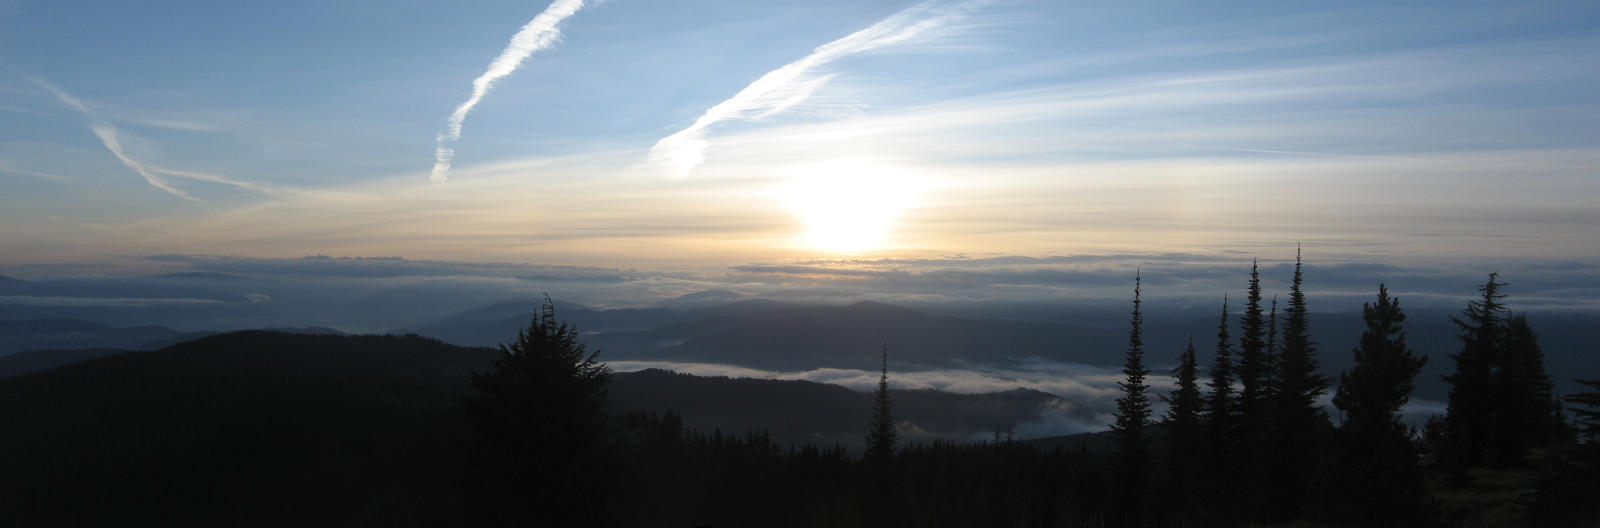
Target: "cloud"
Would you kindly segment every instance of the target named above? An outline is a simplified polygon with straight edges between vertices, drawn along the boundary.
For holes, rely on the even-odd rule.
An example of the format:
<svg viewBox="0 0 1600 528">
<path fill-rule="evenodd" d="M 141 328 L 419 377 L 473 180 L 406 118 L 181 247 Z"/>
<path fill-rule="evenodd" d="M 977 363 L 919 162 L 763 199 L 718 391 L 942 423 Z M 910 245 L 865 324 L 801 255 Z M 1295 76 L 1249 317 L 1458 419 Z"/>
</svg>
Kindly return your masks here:
<svg viewBox="0 0 1600 528">
<path fill-rule="evenodd" d="M 1117 369 L 1033 358 L 1026 358 L 1019 369 L 973 368 L 890 372 L 889 382 L 892 390 L 933 390 L 964 394 L 983 394 L 1025 389 L 1053 394 L 1067 401 L 1040 409 L 1037 420 L 1016 424 L 1017 432 L 1025 438 L 1041 437 L 1104 430 L 1109 426 L 1116 399 L 1121 393 L 1117 383 L 1124 377 Z M 809 381 L 837 385 L 863 392 L 876 390 L 879 372 L 871 370 L 822 368 L 800 371 L 776 371 L 713 363 L 623 360 L 606 363 L 617 372 L 629 372 L 654 368 L 701 376 Z M 1153 376 L 1150 380 L 1154 393 L 1171 389 L 1170 379 Z"/>
<path fill-rule="evenodd" d="M 173 187 L 141 163 L 127 155 L 118 137 L 118 130 L 76 98 L 41 79 L 31 77 L 29 80 L 52 94 L 59 100 L 90 119 L 90 129 L 114 155 L 126 166 L 142 176 L 150 184 L 182 199 L 204 203 L 198 199 Z"/>
<path fill-rule="evenodd" d="M 223 304 L 224 301 L 213 299 L 187 298 L 120 298 L 57 296 L 0 295 L 0 305 L 12 305 L 46 307 L 135 307 L 169 305 L 208 305 Z"/>
<path fill-rule="evenodd" d="M 815 48 L 811 54 L 767 73 L 731 97 L 710 108 L 690 126 L 658 141 L 649 152 L 649 164 L 668 169 L 674 178 L 681 179 L 704 161 L 707 146 L 706 129 L 717 122 L 728 120 L 759 120 L 775 115 L 798 105 L 823 87 L 833 77 L 813 75 L 813 70 L 845 57 L 908 41 L 932 30 L 948 25 L 989 2 L 974 1 L 952 4 L 929 0 L 901 11 L 857 32 Z"/>
<path fill-rule="evenodd" d="M 511 39 L 510 43 L 491 63 L 485 72 L 472 81 L 472 95 L 449 116 L 445 130 L 440 132 L 436 138 L 436 162 L 431 172 L 430 181 L 441 182 L 447 181 L 455 151 L 448 145 L 460 139 L 463 123 L 468 114 L 482 99 L 496 81 L 511 74 L 532 53 L 545 49 L 556 43 L 560 37 L 560 23 L 584 7 L 584 0 L 556 0 L 542 12 L 525 25 Z"/>
<path fill-rule="evenodd" d="M 101 141 L 106 148 L 124 165 L 142 176 L 147 183 L 179 198 L 199 203 L 203 201 L 173 186 L 164 178 L 158 175 L 165 175 L 231 185 L 253 191 L 269 191 L 266 188 L 248 183 L 230 179 L 219 175 L 172 170 L 150 165 L 128 155 L 121 141 L 119 130 L 113 125 L 78 99 L 41 79 L 30 77 L 30 81 L 49 92 L 59 100 L 85 116 L 90 121 L 89 128 Z"/>
</svg>

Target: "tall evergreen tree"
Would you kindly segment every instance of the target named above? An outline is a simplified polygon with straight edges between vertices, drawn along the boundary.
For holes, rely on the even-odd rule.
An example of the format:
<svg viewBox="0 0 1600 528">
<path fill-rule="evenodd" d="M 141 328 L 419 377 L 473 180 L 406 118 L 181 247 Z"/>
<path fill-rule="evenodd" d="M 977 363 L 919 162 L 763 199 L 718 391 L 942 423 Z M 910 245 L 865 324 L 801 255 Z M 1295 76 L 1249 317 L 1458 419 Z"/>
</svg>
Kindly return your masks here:
<svg viewBox="0 0 1600 528">
<path fill-rule="evenodd" d="M 1307 306 L 1303 288 L 1303 262 L 1298 249 L 1290 293 L 1290 299 L 1283 328 L 1283 347 L 1277 362 L 1275 388 L 1276 402 L 1272 407 L 1276 417 L 1271 489 L 1274 499 L 1270 504 L 1274 520 L 1281 521 L 1291 518 L 1302 511 L 1306 488 L 1314 462 L 1319 455 L 1315 447 L 1329 425 L 1326 414 L 1316 403 L 1326 391 L 1330 381 L 1318 373 L 1319 366 L 1314 345 L 1309 335 Z"/>
<path fill-rule="evenodd" d="M 473 488 L 471 514 L 476 525 L 518 525 L 528 523 L 573 526 L 601 526 L 609 524 L 610 477 L 615 471 L 613 455 L 607 440 L 606 391 L 611 369 L 595 360 L 600 352 L 587 353 L 576 328 L 556 321 L 554 307 L 547 296 L 538 316 L 512 345 L 500 345 L 501 354 L 488 373 L 472 375 L 473 394 L 468 400 L 468 409 L 478 432 L 470 481 Z"/>
<path fill-rule="evenodd" d="M 1443 435 L 1445 444 L 1440 450 L 1446 464 L 1455 468 L 1480 467 L 1489 461 L 1492 423 L 1497 405 L 1492 366 L 1497 362 L 1504 333 L 1505 308 L 1501 302 L 1505 295 L 1500 291 L 1505 285 L 1497 281 L 1498 273 L 1490 273 L 1488 282 L 1479 287 L 1482 299 L 1469 303 L 1460 318 L 1450 318 L 1460 329 L 1458 336 L 1464 346 L 1459 353 L 1451 356 L 1455 361 L 1455 372 L 1443 378 L 1450 385 Z"/>
<path fill-rule="evenodd" d="M 1268 405 L 1264 387 L 1271 373 L 1268 369 L 1264 337 L 1265 327 L 1261 303 L 1262 297 L 1258 262 L 1252 261 L 1246 306 L 1241 318 L 1241 329 L 1237 373 L 1240 384 L 1240 411 L 1247 427 L 1266 421 L 1265 412 Z"/>
<path fill-rule="evenodd" d="M 1150 373 L 1143 363 L 1141 294 L 1142 272 L 1136 276 L 1129 342 L 1123 372 L 1126 380 L 1118 384 L 1124 394 L 1117 399 L 1117 410 L 1112 428 L 1116 449 L 1116 470 L 1114 496 L 1114 511 L 1108 517 L 1115 523 L 1126 526 L 1140 526 L 1144 505 L 1144 488 L 1148 463 L 1148 448 L 1145 430 L 1150 426 L 1151 412 L 1145 377 Z"/>
<path fill-rule="evenodd" d="M 1204 443 L 1204 432 L 1201 426 L 1201 414 L 1205 403 L 1199 387 L 1197 376 L 1197 362 L 1192 335 L 1185 352 L 1180 355 L 1179 365 L 1172 373 L 1177 386 L 1171 394 L 1162 398 L 1170 405 L 1165 417 L 1168 463 L 1174 508 L 1180 521 L 1193 518 L 1199 484 L 1197 480 L 1201 449 Z"/>
<path fill-rule="evenodd" d="M 1240 330 L 1236 378 L 1239 384 L 1237 400 L 1238 423 L 1236 435 L 1239 452 L 1236 485 L 1238 502 L 1243 517 L 1239 520 L 1246 523 L 1260 522 L 1270 500 L 1268 476 L 1272 469 L 1272 430 L 1275 426 L 1271 412 L 1271 400 L 1267 391 L 1272 375 L 1267 361 L 1265 336 L 1266 327 L 1262 307 L 1262 292 L 1258 262 L 1253 260 L 1251 268 L 1245 308 L 1240 317 Z"/>
<path fill-rule="evenodd" d="M 1238 470 L 1236 456 L 1238 425 L 1237 403 L 1234 394 L 1234 379 L 1228 305 L 1225 297 L 1218 323 L 1216 349 L 1207 384 L 1209 390 L 1206 396 L 1205 424 L 1207 453 L 1205 469 L 1208 478 L 1205 492 L 1207 509 L 1214 514 L 1212 518 L 1229 516 L 1236 500 L 1237 474 Z"/>
<path fill-rule="evenodd" d="M 882 371 L 875 398 L 871 427 L 867 436 L 867 449 L 864 455 L 864 460 L 873 465 L 886 465 L 892 460 L 895 451 L 896 437 L 895 423 L 892 414 L 892 405 L 887 380 L 887 346 L 884 345 L 882 353 Z"/>
<path fill-rule="evenodd" d="M 1503 344 L 1496 371 L 1497 399 L 1499 415 L 1496 419 L 1494 449 L 1497 463 L 1502 466 L 1518 466 L 1531 448 L 1555 444 L 1565 428 L 1553 384 L 1546 371 L 1543 354 L 1537 342 L 1537 336 L 1528 324 L 1525 314 L 1508 314 Z"/>
<path fill-rule="evenodd" d="M 1210 436 L 1220 442 L 1227 441 L 1233 438 L 1236 415 L 1234 392 L 1234 370 L 1232 360 L 1232 350 L 1228 319 L 1228 305 L 1225 297 L 1219 321 L 1216 347 L 1210 373 L 1210 379 L 1207 383 L 1208 389 L 1206 407 L 1206 426 Z"/>
<path fill-rule="evenodd" d="M 1263 370 L 1269 374 L 1262 382 L 1261 390 L 1263 399 L 1273 401 L 1276 397 L 1276 374 L 1281 351 L 1278 335 L 1279 326 L 1277 305 L 1279 300 L 1275 294 L 1270 301 L 1267 320 L 1267 336 L 1265 340 L 1265 351 L 1263 355 Z"/>
<path fill-rule="evenodd" d="M 896 524 L 895 512 L 900 509 L 899 498 L 893 484 L 895 478 L 893 465 L 896 449 L 896 430 L 892 412 L 892 404 L 887 379 L 887 344 L 882 348 L 882 370 L 875 397 L 872 419 L 867 437 L 867 446 L 862 460 L 868 472 L 866 476 L 870 494 L 860 497 L 865 519 L 872 525 L 887 526 Z"/>
<path fill-rule="evenodd" d="M 1389 297 L 1386 285 L 1381 285 L 1375 302 L 1363 305 L 1363 317 L 1366 327 L 1354 352 L 1355 364 L 1350 370 L 1341 373 L 1333 404 L 1345 414 L 1341 430 L 1340 468 L 1347 477 L 1342 481 L 1344 494 L 1351 500 L 1349 511 L 1363 523 L 1411 524 L 1418 521 L 1416 503 L 1422 492 L 1420 472 L 1407 427 L 1400 422 L 1400 411 L 1414 390 L 1414 379 L 1426 362 L 1426 357 L 1416 357 L 1406 344 L 1402 324 L 1406 318 L 1397 299 Z"/>
</svg>

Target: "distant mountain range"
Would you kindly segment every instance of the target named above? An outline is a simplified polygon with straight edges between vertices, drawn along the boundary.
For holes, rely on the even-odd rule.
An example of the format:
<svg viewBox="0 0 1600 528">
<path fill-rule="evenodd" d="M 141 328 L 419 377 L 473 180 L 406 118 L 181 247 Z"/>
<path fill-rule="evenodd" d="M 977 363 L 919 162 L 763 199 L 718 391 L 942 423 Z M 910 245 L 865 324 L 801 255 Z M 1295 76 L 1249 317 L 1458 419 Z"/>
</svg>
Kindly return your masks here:
<svg viewBox="0 0 1600 528">
<path fill-rule="evenodd" d="M 638 308 L 596 309 L 557 300 L 558 318 L 577 326 L 593 348 L 602 348 L 606 359 L 711 362 L 774 370 L 829 368 L 874 369 L 878 349 L 887 343 L 899 369 L 994 367 L 1015 368 L 1032 359 L 1110 367 L 1119 366 L 1126 344 L 1125 309 L 977 306 L 963 312 L 941 313 L 868 301 L 844 306 L 788 303 L 711 289 Z M 542 299 L 524 296 L 486 304 L 480 300 L 500 295 L 493 286 L 424 282 L 395 286 L 331 287 L 205 272 L 109 280 L 88 279 L 31 281 L 0 277 L 0 320 L 13 320 L 0 325 L 0 355 L 30 350 L 104 348 L 153 349 L 223 330 L 242 328 L 302 328 L 330 333 L 335 328 L 365 332 L 416 333 L 467 346 L 490 346 L 509 341 L 529 322 Z M 1600 375 L 1588 351 L 1600 330 L 1600 315 L 1583 313 L 1537 313 L 1529 314 L 1561 391 L 1579 390 L 1572 378 Z M 1146 318 L 1147 361 L 1159 370 L 1171 366 L 1191 335 L 1205 364 L 1214 348 L 1216 316 L 1205 311 L 1153 306 Z M 1418 381 L 1418 397 L 1442 401 L 1446 390 L 1439 377 L 1454 369 L 1449 356 L 1459 349 L 1449 311 L 1409 311 L 1406 327 L 1411 347 L 1431 358 Z M 1311 313 L 1311 327 L 1325 375 L 1334 376 L 1352 363 L 1351 352 L 1363 328 L 1358 312 Z M 166 320 L 197 332 L 177 332 Z M 1238 317 L 1232 317 L 1232 334 L 1238 338 Z M 72 304 L 90 299 L 111 304 Z"/>
<path fill-rule="evenodd" d="M 876 302 L 862 302 L 845 306 L 800 305 L 749 299 L 731 304 L 689 309 L 662 308 L 603 310 L 558 305 L 557 316 L 581 329 L 592 348 L 604 348 L 604 358 L 712 362 L 766 369 L 799 370 L 826 367 L 875 370 L 879 349 L 887 344 L 901 368 L 960 368 L 976 365 L 1016 367 L 1019 359 L 1032 358 L 1100 366 L 1120 366 L 1127 344 L 1127 328 L 1123 325 L 1051 323 L 944 316 Z M 1574 378 L 1600 376 L 1589 350 L 1600 325 L 1600 315 L 1547 313 L 1529 315 L 1554 377 L 1563 391 L 1578 391 Z M 540 301 L 529 299 L 495 304 L 448 317 L 415 332 L 455 343 L 486 346 L 508 341 L 527 325 Z M 1431 357 L 1418 380 L 1418 396 L 1442 402 L 1446 389 L 1440 377 L 1454 370 L 1450 355 L 1458 351 L 1457 329 L 1446 312 L 1411 312 L 1405 326 L 1410 347 Z M 1171 368 L 1191 336 L 1205 368 L 1214 350 L 1217 315 L 1145 319 L 1146 362 L 1159 368 Z M 1325 376 L 1333 377 L 1352 365 L 1352 350 L 1365 327 L 1358 313 L 1311 313 L 1311 329 Z M 1230 332 L 1237 344 L 1238 316 L 1230 317 Z"/>
</svg>

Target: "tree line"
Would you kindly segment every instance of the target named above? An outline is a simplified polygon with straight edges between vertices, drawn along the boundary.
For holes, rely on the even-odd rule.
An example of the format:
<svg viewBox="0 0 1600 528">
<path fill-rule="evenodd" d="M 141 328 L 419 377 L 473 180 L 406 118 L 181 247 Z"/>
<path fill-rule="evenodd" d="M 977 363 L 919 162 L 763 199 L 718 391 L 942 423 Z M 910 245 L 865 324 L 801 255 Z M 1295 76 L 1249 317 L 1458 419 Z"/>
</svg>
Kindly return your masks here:
<svg viewBox="0 0 1600 528">
<path fill-rule="evenodd" d="M 1528 316 L 1506 309 L 1504 285 L 1494 273 L 1455 321 L 1462 348 L 1447 358 L 1420 357 L 1406 345 L 1405 312 L 1384 283 L 1363 310 L 1364 327 L 1351 368 L 1331 378 L 1320 373 L 1318 347 L 1311 334 L 1302 260 L 1298 252 L 1284 309 L 1263 294 L 1258 264 L 1252 262 L 1243 309 L 1235 313 L 1223 299 L 1210 360 L 1203 363 L 1193 338 L 1177 357 L 1173 390 L 1159 395 L 1149 386 L 1143 339 L 1142 273 L 1136 273 L 1125 363 L 1107 450 L 1085 442 L 1047 446 L 999 433 L 990 442 L 897 445 L 886 345 L 865 452 L 858 458 L 839 446 L 779 446 L 760 431 L 732 434 L 686 431 L 676 414 L 606 416 L 603 403 L 608 369 L 578 341 L 576 329 L 557 321 L 549 303 L 516 343 L 505 347 L 494 371 L 474 378 L 474 424 L 484 448 L 477 451 L 470 507 L 477 524 L 523 524 L 534 518 L 567 525 L 1008 526 L 1211 526 L 1313 524 L 1396 526 L 1594 525 L 1600 518 L 1600 392 L 1557 397 Z M 1429 361 L 1453 360 L 1447 411 L 1415 429 L 1400 420 L 1420 370 Z M 1153 399 L 1166 401 L 1166 413 L 1154 416 Z M 1239 318 L 1237 339 L 1229 332 L 1233 317 Z M 1600 391 L 1600 380 L 1579 382 Z"/>
</svg>

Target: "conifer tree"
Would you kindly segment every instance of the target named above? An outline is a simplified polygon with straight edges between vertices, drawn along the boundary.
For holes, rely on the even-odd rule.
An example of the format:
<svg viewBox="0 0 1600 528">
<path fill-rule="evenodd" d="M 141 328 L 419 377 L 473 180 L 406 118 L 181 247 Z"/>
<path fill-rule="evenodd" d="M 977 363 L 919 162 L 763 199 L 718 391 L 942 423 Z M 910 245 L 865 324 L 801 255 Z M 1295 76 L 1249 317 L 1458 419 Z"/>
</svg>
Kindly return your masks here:
<svg viewBox="0 0 1600 528">
<path fill-rule="evenodd" d="M 867 436 L 867 449 L 863 458 L 870 464 L 885 465 L 892 461 L 895 450 L 896 436 L 895 424 L 892 414 L 892 405 L 887 380 L 887 346 L 885 345 L 882 352 L 882 371 L 875 398 L 871 427 Z"/>
<path fill-rule="evenodd" d="M 1279 326 L 1277 305 L 1279 300 L 1275 294 L 1270 301 L 1267 322 L 1267 336 L 1265 340 L 1265 351 L 1263 355 L 1263 371 L 1270 374 L 1262 382 L 1261 390 L 1263 399 L 1273 401 L 1276 397 L 1276 374 L 1281 351 L 1278 335 Z"/>
<path fill-rule="evenodd" d="M 1572 498 L 1570 502 L 1583 505 L 1589 513 L 1588 519 L 1600 520 L 1600 505 L 1594 504 L 1593 497 L 1600 496 L 1600 379 L 1573 380 L 1589 390 L 1564 397 L 1575 419 L 1577 442 L 1567 450 L 1566 464 L 1559 470 L 1560 479 L 1557 483 L 1563 493 Z"/>
<path fill-rule="evenodd" d="M 1289 306 L 1283 328 L 1283 344 L 1276 370 L 1274 416 L 1275 435 L 1271 488 L 1274 499 L 1270 504 L 1275 521 L 1282 521 L 1300 513 L 1313 463 L 1318 455 L 1315 446 L 1329 425 L 1325 412 L 1316 403 L 1327 390 L 1329 380 L 1318 373 L 1318 362 L 1314 345 L 1309 336 L 1307 306 L 1303 288 L 1303 263 L 1298 250 L 1291 287 Z"/>
<path fill-rule="evenodd" d="M 1264 412 L 1267 406 L 1264 384 L 1271 375 L 1265 354 L 1264 325 L 1261 303 L 1262 297 L 1258 262 L 1252 261 L 1246 306 L 1241 318 L 1241 330 L 1237 376 L 1240 383 L 1240 411 L 1247 427 L 1252 427 L 1257 423 L 1265 421 Z"/>
<path fill-rule="evenodd" d="M 1227 300 L 1225 296 L 1218 325 L 1216 350 L 1207 385 L 1209 390 L 1206 396 L 1205 424 L 1207 453 L 1205 468 L 1208 479 L 1205 491 L 1207 509 L 1226 518 L 1236 501 L 1237 475 L 1238 471 L 1236 453 L 1238 426 L 1237 403 L 1234 394 L 1234 374 L 1232 360 L 1232 347 L 1228 321 L 1229 315 Z"/>
<path fill-rule="evenodd" d="M 1170 407 L 1165 417 L 1168 461 L 1175 509 L 1179 519 L 1190 519 L 1193 515 L 1198 485 L 1197 478 L 1200 449 L 1204 441 L 1201 425 L 1201 414 L 1204 403 L 1197 378 L 1197 364 L 1192 335 L 1186 350 L 1180 357 L 1179 366 L 1172 372 L 1177 386 L 1171 394 L 1163 397 Z"/>
<path fill-rule="evenodd" d="M 1499 414 L 1495 421 L 1495 451 L 1498 464 L 1502 466 L 1517 466 L 1530 449 L 1555 443 L 1565 428 L 1560 411 L 1560 405 L 1554 394 L 1554 385 L 1547 374 L 1542 351 L 1537 342 L 1537 336 L 1528 324 L 1525 314 L 1509 314 L 1506 320 L 1505 341 L 1498 361 L 1497 376 Z"/>
<path fill-rule="evenodd" d="M 1213 448 L 1218 450 L 1233 437 L 1236 415 L 1234 392 L 1234 376 L 1231 341 L 1228 323 L 1228 305 L 1225 297 L 1219 320 L 1215 353 L 1210 373 L 1206 406 L 1206 426 L 1214 442 Z"/>
<path fill-rule="evenodd" d="M 474 489 L 473 524 L 500 525 L 529 523 L 574 526 L 608 525 L 609 477 L 616 471 L 607 439 L 606 388 L 612 371 L 596 359 L 600 351 L 587 353 L 576 328 L 556 321 L 553 304 L 547 296 L 539 314 L 513 344 L 500 346 L 501 355 L 488 373 L 472 375 L 473 394 L 468 401 L 468 410 L 479 432 L 471 482 Z"/>
<path fill-rule="evenodd" d="M 1145 378 L 1150 373 L 1143 363 L 1141 292 L 1142 274 L 1136 274 L 1136 279 L 1128 347 L 1123 371 L 1126 379 L 1118 384 L 1124 394 L 1117 399 L 1117 410 L 1112 428 L 1116 449 L 1116 468 L 1113 513 L 1107 516 L 1116 524 L 1127 526 L 1140 526 L 1144 500 L 1144 487 L 1148 462 L 1148 448 L 1144 432 L 1150 424 L 1150 405 Z"/>
<path fill-rule="evenodd" d="M 1258 262 L 1252 260 L 1245 310 L 1240 317 L 1239 358 L 1235 366 L 1239 388 L 1237 400 L 1238 424 L 1236 434 L 1239 453 L 1236 485 L 1238 502 L 1244 516 L 1241 520 L 1247 523 L 1257 523 L 1271 498 L 1268 476 L 1272 469 L 1273 430 L 1272 402 L 1267 391 L 1272 374 L 1268 367 L 1264 336 L 1266 328 L 1262 307 L 1262 293 Z"/>
<path fill-rule="evenodd" d="M 1345 414 L 1339 438 L 1341 442 L 1339 465 L 1346 477 L 1343 482 L 1344 493 L 1351 501 L 1351 513 L 1363 522 L 1408 524 L 1417 520 L 1416 500 L 1421 496 L 1421 475 L 1407 429 L 1400 421 L 1400 412 L 1413 390 L 1415 377 L 1426 362 L 1426 357 L 1416 357 L 1406 344 L 1402 324 L 1406 318 L 1397 299 L 1389 297 L 1386 285 L 1381 285 L 1375 302 L 1363 305 L 1363 317 L 1366 327 L 1354 352 L 1355 365 L 1341 374 L 1333 403 Z"/>
<path fill-rule="evenodd" d="M 882 526 L 895 524 L 895 513 L 899 508 L 899 498 L 894 487 L 893 462 L 896 450 L 896 430 L 892 412 L 892 404 L 887 379 L 887 344 L 882 348 L 882 371 L 876 392 L 872 419 L 867 437 L 867 446 L 862 460 L 868 472 L 866 476 L 869 494 L 861 497 L 864 517 L 870 524 Z"/>
<path fill-rule="evenodd" d="M 1450 356 L 1455 360 L 1456 372 L 1443 378 L 1449 385 L 1447 410 L 1442 433 L 1445 445 L 1440 447 L 1446 463 L 1456 468 L 1480 467 L 1489 461 L 1492 423 L 1497 405 L 1494 383 L 1493 370 L 1503 340 L 1505 309 L 1501 301 L 1504 297 L 1497 273 L 1490 273 L 1488 282 L 1479 287 L 1482 299 L 1470 302 L 1460 318 L 1450 318 L 1460 329 L 1459 337 L 1463 345 L 1460 353 Z"/>
</svg>

